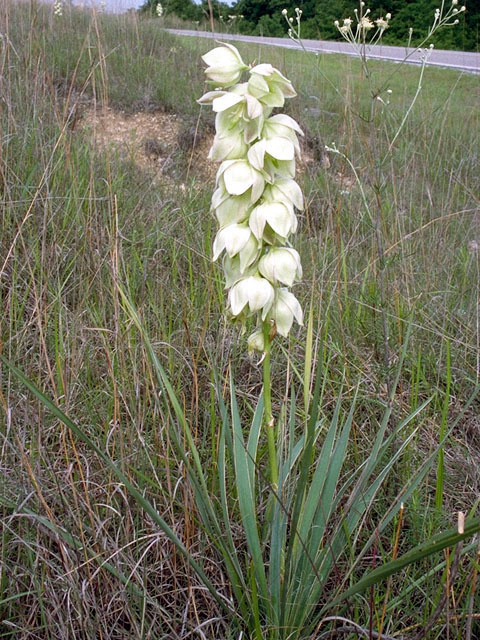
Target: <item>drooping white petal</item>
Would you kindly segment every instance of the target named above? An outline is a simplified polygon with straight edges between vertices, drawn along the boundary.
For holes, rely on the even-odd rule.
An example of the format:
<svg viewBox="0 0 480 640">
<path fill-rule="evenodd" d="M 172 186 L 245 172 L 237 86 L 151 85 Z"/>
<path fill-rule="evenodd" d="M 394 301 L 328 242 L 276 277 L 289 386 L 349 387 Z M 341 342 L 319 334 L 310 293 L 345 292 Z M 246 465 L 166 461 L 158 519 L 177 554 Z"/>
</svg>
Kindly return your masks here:
<svg viewBox="0 0 480 640">
<path fill-rule="evenodd" d="M 222 230 L 222 233 L 226 234 L 225 245 L 226 250 L 229 256 L 233 257 L 243 249 L 248 242 L 251 236 L 251 231 L 247 225 L 235 224 L 236 225 L 231 225 Z"/>
<path fill-rule="evenodd" d="M 255 74 L 251 72 L 250 78 L 248 82 L 248 90 L 251 95 L 259 99 L 265 95 L 269 93 L 269 88 L 267 83 L 265 79 L 259 74 Z"/>
<path fill-rule="evenodd" d="M 231 311 L 234 316 L 239 315 L 248 303 L 248 285 L 245 284 L 248 279 L 243 279 L 238 282 L 230 289 L 229 296 L 229 300 Z"/>
<path fill-rule="evenodd" d="M 243 270 L 241 269 L 240 260 L 238 255 L 232 258 L 231 258 L 225 253 L 223 261 L 223 267 L 225 278 L 225 288 L 228 289 L 236 283 L 243 278 L 253 275 L 253 269 L 247 269 Z"/>
<path fill-rule="evenodd" d="M 255 97 L 248 93 L 245 96 L 247 108 L 247 114 L 250 119 L 260 118 L 263 114 L 263 110 L 262 105 Z"/>
<path fill-rule="evenodd" d="M 266 147 L 266 140 L 262 139 L 258 141 L 258 142 L 251 146 L 248 152 L 248 159 L 251 165 L 256 169 L 260 171 L 263 169 L 264 163 L 264 158 Z"/>
<path fill-rule="evenodd" d="M 215 136 L 213 144 L 208 155 L 208 158 L 215 161 L 223 161 L 229 159 L 235 159 L 243 157 L 245 155 L 247 148 L 246 144 L 241 133 L 232 132 L 228 135 L 223 137 Z"/>
<path fill-rule="evenodd" d="M 249 220 L 249 225 L 253 233 L 258 240 L 262 239 L 265 226 L 266 222 L 266 212 L 265 207 L 267 205 L 263 204 L 254 208 L 250 215 Z"/>
<path fill-rule="evenodd" d="M 264 278 L 257 276 L 251 276 L 248 280 L 248 284 L 249 292 L 248 296 L 249 300 L 249 307 L 252 312 L 259 311 L 261 308 L 263 311 L 262 315 L 264 319 L 270 308 L 274 298 L 274 290 L 271 284 Z"/>
<path fill-rule="evenodd" d="M 257 74 L 261 76 L 271 76 L 275 70 L 273 66 L 271 64 L 267 63 L 262 63 L 257 65 L 250 70 L 250 74 Z"/>
<path fill-rule="evenodd" d="M 287 198 L 298 210 L 303 210 L 303 195 L 300 187 L 293 179 L 287 178 L 278 178 L 270 188 L 270 192 L 273 200 L 283 200 L 283 197 Z"/>
<path fill-rule="evenodd" d="M 224 67 L 237 65 L 246 68 L 246 67 L 236 47 L 228 43 L 222 43 L 222 45 L 211 50 L 202 56 L 202 60 L 209 66 L 215 66 Z"/>
<path fill-rule="evenodd" d="M 251 203 L 253 204 L 258 201 L 262 194 L 264 190 L 265 186 L 265 179 L 262 174 L 262 173 L 252 168 L 253 182 L 251 192 Z"/>
<path fill-rule="evenodd" d="M 295 155 L 295 150 L 294 146 L 291 141 L 286 138 L 280 137 L 276 137 L 271 139 L 267 139 L 265 142 L 265 149 L 268 154 L 275 158 L 279 160 L 290 160 L 294 159 Z"/>
<path fill-rule="evenodd" d="M 263 116 L 244 122 L 244 139 L 247 144 L 251 144 L 255 139 L 259 137 L 262 129 L 263 123 Z"/>
<path fill-rule="evenodd" d="M 288 160 L 278 160 L 269 155 L 266 154 L 263 169 L 269 180 L 269 182 L 273 183 L 280 178 L 293 178 L 295 174 L 295 158 Z"/>
<path fill-rule="evenodd" d="M 241 118 L 241 104 L 236 112 L 236 110 L 229 110 L 216 113 L 215 122 L 215 127 L 217 135 L 224 136 L 228 135 L 231 132 L 243 132 L 245 124 Z"/>
<path fill-rule="evenodd" d="M 215 208 L 215 213 L 220 227 L 222 228 L 234 223 L 240 222 L 244 220 L 248 217 L 248 213 L 250 206 L 250 194 L 248 193 L 239 196 L 231 196 L 227 193 L 227 197 L 218 204 Z"/>
<path fill-rule="evenodd" d="M 234 106 L 241 102 L 245 99 L 241 96 L 231 92 L 227 92 L 222 95 L 214 99 L 212 103 L 212 108 L 214 112 L 222 112 Z"/>
<path fill-rule="evenodd" d="M 248 352 L 251 353 L 254 351 L 263 352 L 265 348 L 264 334 L 262 329 L 257 329 L 250 335 L 247 341 Z"/>
<path fill-rule="evenodd" d="M 252 265 L 257 259 L 260 251 L 259 244 L 254 235 L 251 232 L 247 242 L 244 246 L 240 251 L 238 255 L 240 260 L 240 270 L 243 274 L 246 269 Z"/>
<path fill-rule="evenodd" d="M 238 81 L 243 71 L 248 67 L 244 64 L 238 51 L 234 46 L 226 43 L 221 46 L 213 49 L 201 57 L 208 66 L 205 72 L 209 81 L 219 84 L 226 87 L 234 84 Z"/>
<path fill-rule="evenodd" d="M 214 90 L 216 91 L 211 91 L 206 93 L 200 98 L 197 101 L 197 103 L 204 104 L 209 104 L 213 102 L 213 100 L 217 99 L 225 94 L 226 92 L 219 90 Z"/>
<path fill-rule="evenodd" d="M 296 93 L 290 81 L 271 65 L 263 63 L 253 67 L 250 71 L 250 75 L 249 88 L 253 78 L 257 86 L 259 83 L 258 78 L 261 76 L 268 86 L 268 93 L 263 96 L 256 96 L 265 104 L 271 106 L 282 106 L 285 97 L 294 97 Z"/>
<path fill-rule="evenodd" d="M 241 195 L 252 186 L 254 179 L 251 166 L 246 160 L 237 160 L 232 165 L 227 168 L 223 174 L 226 190 L 232 195 Z"/>
<path fill-rule="evenodd" d="M 286 114 L 277 114 L 270 117 L 266 124 L 276 124 L 284 126 L 294 130 L 301 135 L 304 135 L 302 130 L 296 121 L 292 118 Z"/>
<path fill-rule="evenodd" d="M 282 203 L 276 202 L 274 203 L 268 203 L 264 205 L 265 209 L 265 216 L 266 220 L 275 233 L 284 238 L 285 238 L 292 232 L 296 231 L 297 222 L 295 214 L 286 206 Z"/>
<path fill-rule="evenodd" d="M 283 107 L 285 99 L 284 95 L 280 87 L 274 84 L 270 84 L 269 89 L 269 93 L 261 98 L 262 103 L 272 108 L 277 107 Z"/>
<path fill-rule="evenodd" d="M 272 118 L 265 122 L 262 132 L 262 136 L 269 140 L 279 139 L 283 140 L 287 139 L 289 141 L 289 145 L 293 145 L 294 149 L 298 156 L 300 156 L 300 147 L 297 135 L 294 130 L 281 124 L 271 122 Z"/>
</svg>

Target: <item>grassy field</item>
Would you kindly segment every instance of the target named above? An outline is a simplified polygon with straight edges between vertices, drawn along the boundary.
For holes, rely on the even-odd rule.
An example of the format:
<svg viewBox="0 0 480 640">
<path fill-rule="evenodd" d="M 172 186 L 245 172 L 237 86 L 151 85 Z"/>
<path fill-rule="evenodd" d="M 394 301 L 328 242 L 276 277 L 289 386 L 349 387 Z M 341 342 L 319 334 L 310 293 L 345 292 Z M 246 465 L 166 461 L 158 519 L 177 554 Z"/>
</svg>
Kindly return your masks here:
<svg viewBox="0 0 480 640">
<path fill-rule="evenodd" d="M 233 372 L 242 415 L 249 416 L 262 386 L 261 369 L 247 356 L 245 340 L 224 316 L 226 302 L 221 270 L 210 258 L 217 223 L 209 211 L 215 171 L 205 157 L 214 132 L 212 115 L 195 102 L 205 90 L 201 57 L 211 46 L 204 40 L 180 39 L 161 32 L 159 21 L 72 11 L 55 18 L 50 7 L 32 2 L 4 4 L 0 7 L 0 206 L 0 352 L 83 431 L 166 521 L 227 601 L 232 593 L 215 549 L 204 534 L 185 464 L 170 439 L 176 416 L 158 383 L 145 340 L 124 300 L 131 300 L 187 418 L 214 494 L 220 416 L 217 401 Z M 479 77 L 440 69 L 426 69 L 417 99 L 420 69 L 374 62 L 368 79 L 355 59 L 238 45 L 245 60 L 269 61 L 289 76 L 299 95 L 286 106 L 305 131 L 299 177 L 307 203 L 295 244 L 302 257 L 305 278 L 294 290 L 313 326 L 313 346 L 306 345 L 306 329 L 296 328 L 289 339 L 275 342 L 273 358 L 273 410 L 281 415 L 292 386 L 302 407 L 305 356 L 312 356 L 322 376 L 321 419 L 330 420 L 340 393 L 346 413 L 357 399 L 343 478 L 361 466 L 372 445 L 385 407 L 393 397 L 389 433 L 427 399 L 429 403 L 389 444 L 393 452 L 409 441 L 378 495 L 322 597 L 326 602 L 349 566 L 349 586 L 368 570 L 455 524 L 457 511 L 473 514 L 479 509 L 480 403 L 475 393 L 480 377 Z M 182 556 L 100 456 L 60 420 L 4 363 L 0 371 L 0 455 L 1 475 L 0 638 L 127 639 L 241 638 L 243 629 L 225 615 Z M 333 613 L 353 621 L 373 637 L 420 638 L 476 638 L 480 632 L 480 601 L 476 585 L 478 564 L 477 543 L 469 538 L 462 547 L 438 553 L 340 605 Z M 356 555 L 407 482 L 454 426 L 432 467 L 367 554 Z M 353 629 L 331 619 L 311 638 L 358 638 Z M 124 128 L 100 144 L 105 119 L 118 126 L 120 114 Z M 151 117 L 152 130 L 126 127 L 138 116 Z M 231 499 L 232 518 L 239 520 L 235 500 Z M 324 151 L 334 143 L 342 155 Z M 245 547 L 238 523 L 238 547 Z M 395 136 L 413 100 L 409 117 Z M 144 151 L 140 163 L 133 147 Z"/>
</svg>

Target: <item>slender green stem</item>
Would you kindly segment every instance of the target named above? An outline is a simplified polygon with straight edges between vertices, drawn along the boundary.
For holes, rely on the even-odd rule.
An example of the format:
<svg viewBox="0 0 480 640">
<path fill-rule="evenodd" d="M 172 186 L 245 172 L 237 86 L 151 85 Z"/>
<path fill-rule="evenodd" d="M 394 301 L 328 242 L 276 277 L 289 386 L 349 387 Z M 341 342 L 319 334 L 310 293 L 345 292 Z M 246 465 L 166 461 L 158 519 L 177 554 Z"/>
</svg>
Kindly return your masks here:
<svg viewBox="0 0 480 640">
<path fill-rule="evenodd" d="M 264 322 L 263 328 L 264 336 L 263 382 L 264 390 L 264 424 L 267 436 L 270 473 L 270 478 L 273 490 L 276 491 L 278 487 L 278 471 L 275 440 L 275 423 L 272 412 L 271 391 L 271 372 L 270 361 L 271 341 L 270 334 L 271 326 L 268 322 Z"/>
</svg>

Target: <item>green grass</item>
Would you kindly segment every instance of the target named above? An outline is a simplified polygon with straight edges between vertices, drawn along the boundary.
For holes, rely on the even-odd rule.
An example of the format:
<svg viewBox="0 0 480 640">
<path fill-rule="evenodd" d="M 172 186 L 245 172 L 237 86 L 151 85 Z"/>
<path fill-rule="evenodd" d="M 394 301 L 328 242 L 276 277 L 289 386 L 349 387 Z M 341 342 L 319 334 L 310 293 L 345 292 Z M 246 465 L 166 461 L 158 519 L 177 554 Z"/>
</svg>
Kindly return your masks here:
<svg viewBox="0 0 480 640">
<path fill-rule="evenodd" d="M 145 345 L 119 294 L 119 284 L 133 302 L 185 413 L 213 492 L 217 479 L 214 458 L 221 426 L 214 371 L 223 382 L 233 369 L 242 416 L 248 416 L 261 388 L 261 371 L 248 360 L 243 337 L 224 320 L 225 298 L 220 268 L 211 263 L 211 245 L 217 227 L 208 207 L 213 185 L 186 176 L 190 149 L 175 149 L 177 179 L 185 188 L 172 188 L 112 152 L 95 150 L 79 123 L 85 103 L 130 111 L 172 111 L 191 124 L 201 109 L 195 101 L 204 91 L 201 55 L 211 47 L 207 41 L 173 37 L 158 30 L 158 21 L 73 11 L 54 21 L 50 8 L 33 2 L 2 5 L 0 194 L 1 198 L 0 236 L 1 352 L 90 437 L 155 507 L 225 598 L 231 597 L 219 559 L 203 532 L 183 463 L 171 443 L 170 430 L 176 419 L 160 391 Z M 300 175 L 307 203 L 296 242 L 306 274 L 295 293 L 306 310 L 312 309 L 316 360 L 324 365 L 322 417 L 330 420 L 341 388 L 347 408 L 359 387 L 343 479 L 363 462 L 372 445 L 409 327 L 411 332 L 393 408 L 392 428 L 427 398 L 433 399 L 391 446 L 412 438 L 346 557 L 339 559 L 339 568 L 353 567 L 357 554 L 414 470 L 438 446 L 439 438 L 459 419 L 438 460 L 439 481 L 433 471 L 407 501 L 397 544 L 395 520 L 376 542 L 376 553 L 363 559 L 351 574 L 352 583 L 367 569 L 406 551 L 456 522 L 456 511 L 478 509 L 479 400 L 466 407 L 480 374 L 478 284 L 480 271 L 478 78 L 450 71 L 426 69 L 421 93 L 386 163 L 378 164 L 417 89 L 419 69 L 391 65 L 372 62 L 372 87 L 392 89 L 389 108 L 372 99 L 358 62 L 347 57 L 309 56 L 297 52 L 238 45 L 246 60 L 269 61 L 286 73 L 299 93 L 287 108 L 306 131 L 305 152 L 309 159 Z M 0 638 L 198 638 L 235 638 L 239 634 L 181 556 L 99 456 L 66 429 L 5 367 L 0 376 L 0 458 L 1 472 Z M 451 594 L 434 619 L 427 637 L 464 638 L 469 618 L 475 635 L 480 605 L 475 589 L 475 549 L 466 541 L 455 577 L 454 550 L 421 562 L 360 596 L 353 597 L 337 613 L 386 634 L 418 633 L 432 618 L 450 580 Z M 279 412 L 291 383 L 297 387 L 297 405 L 302 408 L 306 330 L 297 328 L 288 342 L 273 344 L 273 410 Z M 330 154 L 327 169 L 324 146 L 334 143 L 346 154 L 360 177 L 365 200 L 344 157 Z M 332 589 L 342 583 L 343 575 L 332 575 Z M 239 550 L 246 542 L 233 526 Z M 231 513 L 238 519 L 238 506 L 232 498 Z M 212 122 L 204 112 L 201 127 Z M 385 255 L 377 253 L 380 236 Z"/>
</svg>

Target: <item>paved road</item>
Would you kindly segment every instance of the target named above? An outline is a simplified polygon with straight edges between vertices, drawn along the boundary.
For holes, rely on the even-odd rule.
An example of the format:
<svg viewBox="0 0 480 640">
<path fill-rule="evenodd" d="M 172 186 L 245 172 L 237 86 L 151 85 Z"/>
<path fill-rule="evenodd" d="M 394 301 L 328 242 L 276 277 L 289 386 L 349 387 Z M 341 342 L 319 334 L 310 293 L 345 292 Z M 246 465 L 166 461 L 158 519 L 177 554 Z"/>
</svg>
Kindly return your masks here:
<svg viewBox="0 0 480 640">
<path fill-rule="evenodd" d="M 480 73 L 480 53 L 439 50 L 434 49 L 430 54 L 427 62 L 428 66 L 435 66 L 460 70 L 472 73 Z M 224 41 L 231 40 L 296 49 L 302 48 L 297 43 L 287 38 L 248 36 L 233 34 L 213 34 L 208 32 L 189 30 L 179 30 L 167 29 L 167 31 L 180 35 L 210 38 Z M 411 64 L 421 64 L 421 54 L 413 49 L 382 45 L 374 45 L 367 48 L 367 58 L 372 59 L 382 59 L 400 62 L 409 54 L 407 62 Z M 306 50 L 321 53 L 338 53 L 355 56 L 357 55 L 349 43 L 341 42 L 310 40 L 303 40 L 303 45 Z"/>
</svg>

